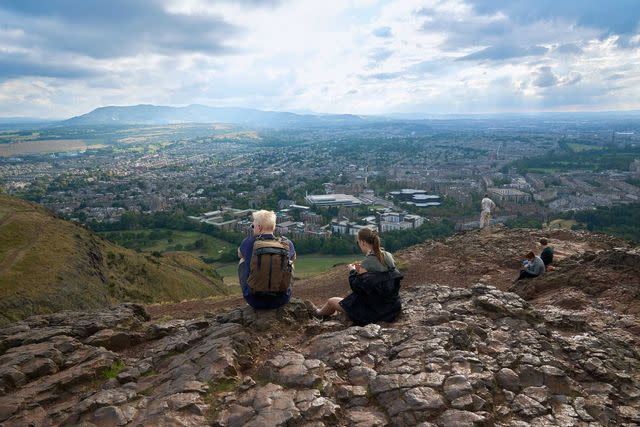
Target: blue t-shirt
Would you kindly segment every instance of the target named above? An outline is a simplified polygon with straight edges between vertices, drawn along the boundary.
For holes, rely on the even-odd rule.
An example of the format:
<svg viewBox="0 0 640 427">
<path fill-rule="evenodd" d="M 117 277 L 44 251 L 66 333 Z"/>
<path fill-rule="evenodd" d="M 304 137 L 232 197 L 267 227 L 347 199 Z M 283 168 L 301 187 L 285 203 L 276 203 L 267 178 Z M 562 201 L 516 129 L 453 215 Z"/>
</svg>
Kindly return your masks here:
<svg viewBox="0 0 640 427">
<path fill-rule="evenodd" d="M 239 278 L 245 299 L 253 297 L 250 292 L 247 282 L 249 274 L 249 268 L 251 264 L 251 259 L 253 250 L 253 246 L 257 236 L 252 235 L 243 240 L 240 246 L 240 252 L 245 261 L 243 263 L 245 268 L 240 268 L 239 273 Z M 293 260 L 296 255 L 294 246 L 292 241 L 288 240 L 289 248 L 289 257 Z M 261 236 L 266 239 L 274 238 L 274 234 L 262 234 Z M 292 291 L 291 286 L 287 291 L 286 295 L 287 301 L 290 296 Z"/>
</svg>

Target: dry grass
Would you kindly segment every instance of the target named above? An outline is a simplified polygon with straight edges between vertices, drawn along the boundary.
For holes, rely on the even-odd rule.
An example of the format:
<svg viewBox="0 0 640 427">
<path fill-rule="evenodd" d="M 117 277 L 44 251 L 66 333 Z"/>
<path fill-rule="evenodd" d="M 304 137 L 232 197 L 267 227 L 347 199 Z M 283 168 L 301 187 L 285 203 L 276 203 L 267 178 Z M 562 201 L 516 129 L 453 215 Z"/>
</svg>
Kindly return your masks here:
<svg viewBox="0 0 640 427">
<path fill-rule="evenodd" d="M 86 309 L 103 307 L 115 302 L 132 301 L 147 303 L 209 297 L 214 295 L 227 294 L 227 290 L 210 266 L 187 254 L 157 258 L 148 254 L 134 252 L 106 241 L 85 229 L 69 222 L 57 219 L 40 207 L 0 194 L 0 297 L 0 324 L 19 319 L 32 314 L 55 312 L 64 309 Z"/>
</svg>

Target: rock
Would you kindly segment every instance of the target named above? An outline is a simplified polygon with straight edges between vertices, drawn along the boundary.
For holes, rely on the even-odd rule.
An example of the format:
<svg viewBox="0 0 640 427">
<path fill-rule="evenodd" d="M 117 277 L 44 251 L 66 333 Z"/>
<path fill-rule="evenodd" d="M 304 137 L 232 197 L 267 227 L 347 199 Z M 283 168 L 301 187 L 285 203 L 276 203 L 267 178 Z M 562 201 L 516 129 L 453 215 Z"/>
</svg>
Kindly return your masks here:
<svg viewBox="0 0 640 427">
<path fill-rule="evenodd" d="M 349 421 L 349 425 L 352 425 L 354 427 L 379 427 L 386 426 L 388 422 L 384 414 L 374 409 L 370 409 L 358 408 L 359 409 L 354 409 L 347 412 L 346 417 Z"/>
<path fill-rule="evenodd" d="M 5 421 L 17 412 L 23 404 L 23 400 L 18 397 L 12 396 L 3 396 L 0 400 L 0 422 Z"/>
<path fill-rule="evenodd" d="M 496 378 L 500 386 L 503 388 L 517 393 L 520 389 L 520 380 L 518 375 L 512 370 L 508 368 L 503 368 L 496 374 Z"/>
<path fill-rule="evenodd" d="M 101 346 L 111 350 L 118 351 L 127 348 L 143 341 L 144 337 L 141 333 L 127 331 L 121 330 L 103 329 L 88 338 L 84 342 L 87 344 L 95 346 Z"/>
<path fill-rule="evenodd" d="M 451 406 L 456 409 L 473 409 L 474 404 L 474 400 L 472 396 L 473 395 L 468 394 L 457 398 L 452 401 L 451 402 Z"/>
<path fill-rule="evenodd" d="M 571 388 L 570 383 L 566 375 L 566 373 L 555 367 L 546 365 L 541 367 L 541 369 L 544 375 L 544 384 L 552 394 L 560 394 L 565 395 L 571 393 Z"/>
<path fill-rule="evenodd" d="M 0 416 L 3 427 L 23 425 L 163 425 L 276 426 L 281 425 L 320 426 L 324 425 L 465 426 L 556 426 L 635 425 L 640 404 L 640 355 L 629 332 L 610 319 L 606 330 L 597 330 L 599 323 L 586 322 L 576 329 L 578 319 L 588 319 L 598 308 L 578 316 L 552 307 L 534 308 L 516 296 L 483 284 L 464 289 L 429 284 L 403 292 L 404 313 L 395 323 L 362 327 L 307 319 L 308 312 L 297 306 L 259 313 L 247 306 L 204 319 L 179 320 L 149 324 L 129 306 L 101 313 L 45 316 L 0 330 L 0 397 Z M 118 340 L 141 341 L 140 352 L 114 353 L 97 344 L 119 347 Z M 125 362 L 126 367 L 118 373 L 116 360 Z"/>
<path fill-rule="evenodd" d="M 455 375 L 447 378 L 444 383 L 444 392 L 448 400 L 453 400 L 463 395 L 470 394 L 473 390 L 473 389 L 470 383 L 465 376 L 461 375 Z"/>
<path fill-rule="evenodd" d="M 542 386 L 544 383 L 544 374 L 542 370 L 536 367 L 529 365 L 523 365 L 519 368 L 519 372 L 518 376 L 522 387 L 535 386 Z"/>
<path fill-rule="evenodd" d="M 621 418 L 626 421 L 636 423 L 640 423 L 640 410 L 636 407 L 622 405 L 617 407 L 617 412 Z"/>
<path fill-rule="evenodd" d="M 528 417 L 534 417 L 542 415 L 548 412 L 547 408 L 540 403 L 534 399 L 522 393 L 516 396 L 511 404 L 513 411 L 521 415 Z"/>
<path fill-rule="evenodd" d="M 119 426 L 123 426 L 130 422 L 133 418 L 132 414 L 124 412 L 122 409 L 112 406 L 107 406 L 97 410 L 92 414 L 91 421 L 92 424 L 98 427 Z"/>
<path fill-rule="evenodd" d="M 483 425 L 486 420 L 484 416 L 471 412 L 453 409 L 449 409 L 442 414 L 438 419 L 437 423 L 439 427 L 466 427 L 479 426 Z"/>
<path fill-rule="evenodd" d="M 581 420 L 589 422 L 594 420 L 594 418 L 586 411 L 585 406 L 586 402 L 584 398 L 582 397 L 576 397 L 574 400 L 574 405 L 573 405 L 577 415 L 578 415 Z"/>
</svg>

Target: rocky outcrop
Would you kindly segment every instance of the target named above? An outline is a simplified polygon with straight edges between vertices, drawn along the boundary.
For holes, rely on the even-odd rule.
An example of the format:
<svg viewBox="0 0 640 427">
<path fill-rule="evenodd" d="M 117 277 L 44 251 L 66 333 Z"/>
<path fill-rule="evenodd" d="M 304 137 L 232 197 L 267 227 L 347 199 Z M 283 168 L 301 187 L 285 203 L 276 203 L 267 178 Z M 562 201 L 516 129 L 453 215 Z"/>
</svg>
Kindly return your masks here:
<svg viewBox="0 0 640 427">
<path fill-rule="evenodd" d="M 597 252 L 591 251 L 574 255 L 557 263 L 555 270 L 534 280 L 519 282 L 513 290 L 526 299 L 545 304 L 551 304 L 570 309 L 583 309 L 595 302 L 599 305 L 620 313 L 640 315 L 640 248 L 615 248 Z"/>
<path fill-rule="evenodd" d="M 404 313 L 396 323 L 357 327 L 340 320 L 324 321 L 310 318 L 306 306 L 296 299 L 284 309 L 259 313 L 247 307 L 200 319 L 148 322 L 139 306 L 125 305 L 103 313 L 43 316 L 9 326 L 0 332 L 0 422 L 1 426 L 46 425 L 122 426 L 126 425 L 241 426 L 307 425 L 384 426 L 589 426 L 610 425 L 631 426 L 640 423 L 640 354 L 621 328 L 595 329 L 578 313 L 553 307 L 535 308 L 517 295 L 481 284 L 466 289 L 426 284 L 403 293 Z"/>
</svg>

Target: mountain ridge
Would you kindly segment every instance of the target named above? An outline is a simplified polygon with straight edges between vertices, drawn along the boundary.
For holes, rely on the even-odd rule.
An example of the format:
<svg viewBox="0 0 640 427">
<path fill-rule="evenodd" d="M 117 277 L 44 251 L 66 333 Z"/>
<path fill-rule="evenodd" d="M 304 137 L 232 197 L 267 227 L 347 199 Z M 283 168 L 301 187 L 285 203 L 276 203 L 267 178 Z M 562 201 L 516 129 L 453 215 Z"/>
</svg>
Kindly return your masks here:
<svg viewBox="0 0 640 427">
<path fill-rule="evenodd" d="M 131 125 L 136 124 L 151 125 L 187 123 L 226 123 L 240 125 L 272 127 L 299 126 L 308 126 L 328 124 L 338 125 L 345 124 L 357 124 L 365 121 L 361 116 L 346 114 L 314 115 L 308 114 L 297 114 L 288 112 L 266 111 L 256 109 L 237 107 L 211 107 L 199 104 L 192 104 L 181 107 L 165 106 L 149 104 L 139 104 L 131 106 L 106 106 L 97 108 L 85 114 L 73 117 L 57 124 L 61 126 L 118 125 Z"/>
</svg>

